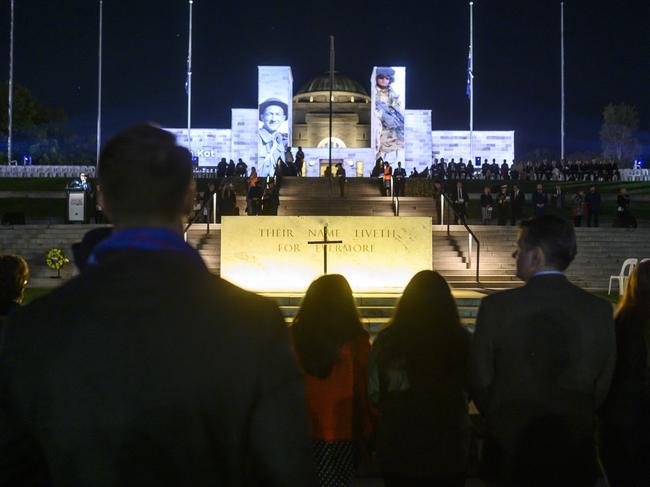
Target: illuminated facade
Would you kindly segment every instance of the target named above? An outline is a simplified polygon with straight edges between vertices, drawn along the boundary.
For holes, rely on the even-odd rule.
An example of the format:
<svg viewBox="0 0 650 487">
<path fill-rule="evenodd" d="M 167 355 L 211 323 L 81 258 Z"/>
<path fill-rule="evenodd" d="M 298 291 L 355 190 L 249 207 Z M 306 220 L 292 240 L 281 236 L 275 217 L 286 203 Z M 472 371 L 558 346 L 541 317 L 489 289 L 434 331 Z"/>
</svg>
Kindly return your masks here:
<svg viewBox="0 0 650 487">
<path fill-rule="evenodd" d="M 332 95 L 333 101 L 332 148 L 370 148 L 370 106 L 371 98 L 360 84 L 344 75 L 335 73 Z M 324 148 L 329 147 L 329 89 L 330 81 L 328 73 L 314 78 L 305 83 L 293 98 L 293 147 Z"/>
<path fill-rule="evenodd" d="M 419 172 L 430 166 L 434 158 L 470 160 L 470 153 L 476 158 L 511 162 L 514 158 L 514 131 L 474 131 L 471 145 L 469 131 L 432 131 L 432 111 L 407 109 L 405 85 L 406 71 L 404 67 L 374 67 L 371 78 L 371 97 L 361 84 L 340 73 L 335 74 L 333 87 L 332 158 L 334 163 L 344 163 L 349 177 L 370 175 L 378 153 L 393 163 L 400 161 L 408 173 L 414 168 Z M 329 75 L 325 74 L 308 80 L 294 95 L 291 68 L 286 66 L 259 66 L 258 71 L 258 108 L 232 108 L 231 128 L 227 129 L 196 128 L 191 130 L 192 140 L 188 142 L 187 129 L 166 129 L 176 135 L 179 143 L 188 147 L 199 160 L 199 166 L 216 166 L 221 158 L 237 161 L 240 157 L 251 167 L 256 167 L 260 175 L 272 174 L 274 164 L 287 146 L 291 146 L 294 156 L 299 145 L 305 154 L 304 176 L 321 176 L 329 158 Z M 381 86 L 382 73 L 393 76 L 392 86 Z"/>
</svg>

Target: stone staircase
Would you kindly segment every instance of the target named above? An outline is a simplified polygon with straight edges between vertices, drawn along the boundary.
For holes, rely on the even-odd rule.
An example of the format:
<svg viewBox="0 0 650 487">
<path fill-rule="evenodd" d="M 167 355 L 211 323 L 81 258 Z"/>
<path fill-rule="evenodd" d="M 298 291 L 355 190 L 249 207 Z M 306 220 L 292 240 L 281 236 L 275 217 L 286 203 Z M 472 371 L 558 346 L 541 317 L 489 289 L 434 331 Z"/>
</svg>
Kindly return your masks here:
<svg viewBox="0 0 650 487">
<path fill-rule="evenodd" d="M 393 294 L 355 294 L 355 299 L 361 318 L 362 322 L 371 335 L 374 336 L 386 327 L 392 317 L 399 295 Z M 484 294 L 475 291 L 453 290 L 462 324 L 471 332 L 475 323 L 479 305 Z M 300 306 L 302 295 L 292 294 L 264 294 L 268 297 L 276 301 L 287 324 L 291 323 Z"/>
<path fill-rule="evenodd" d="M 566 273 L 571 281 L 586 289 L 603 289 L 608 287 L 609 276 L 619 274 L 624 259 L 632 257 L 640 259 L 650 257 L 650 229 L 594 228 L 576 228 L 578 254 Z M 480 275 L 481 287 L 489 289 L 503 289 L 522 284 L 515 276 L 516 268 L 512 254 L 516 249 L 517 227 L 505 226 L 483 226 L 478 225 L 470 227 L 481 242 L 480 267 Z M 468 239 L 466 230 L 461 226 L 451 226 L 449 237 L 446 230 L 434 230 L 434 245 L 433 268 L 442 274 L 454 288 L 476 287 L 476 243 L 473 247 L 471 268 L 467 269 L 468 251 Z"/>
<path fill-rule="evenodd" d="M 516 269 L 514 260 L 511 256 L 516 239 L 516 234 L 511 227 L 499 227 L 500 231 L 492 232 L 481 231 L 483 227 L 475 226 L 470 227 L 480 241 L 480 286 L 476 284 L 477 242 L 473 242 L 471 261 L 468 252 L 469 243 L 468 233 L 464 227 L 459 225 L 451 225 L 449 236 L 445 228 L 434 226 L 433 237 L 433 269 L 437 271 L 444 276 L 453 288 L 467 288 L 506 289 L 523 284 L 516 276 Z"/>
<path fill-rule="evenodd" d="M 467 231 L 462 226 L 450 226 L 450 234 L 437 225 L 432 228 L 433 253 L 432 260 L 433 268 L 445 277 L 453 289 L 463 324 L 472 330 L 481 298 L 490 291 L 522 285 L 515 275 L 515 263 L 511 253 L 515 250 L 517 227 L 473 226 L 473 230 L 481 242 L 481 283 L 477 286 L 475 279 L 476 251 L 474 246 L 472 265 L 467 269 Z M 578 255 L 566 274 L 573 282 L 587 289 L 606 289 L 610 275 L 618 274 L 623 261 L 628 257 L 643 258 L 650 257 L 650 229 L 601 228 L 576 228 L 578 240 Z M 64 266 L 61 279 L 52 279 L 57 273 L 45 266 L 45 253 L 52 247 L 62 248 L 67 257 L 72 258 L 70 246 L 96 225 L 24 225 L 18 226 L 0 227 L 0 252 L 20 254 L 26 258 L 30 266 L 30 287 L 55 287 L 76 273 L 73 265 Z M 364 324 L 373 336 L 389 322 L 399 296 L 394 294 L 360 294 L 356 298 Z M 204 223 L 192 227 L 188 233 L 188 242 L 198 249 L 210 270 L 216 274 L 220 272 L 220 226 L 211 225 L 209 233 Z M 268 294 L 280 307 L 287 322 L 291 322 L 300 304 L 301 295 Z"/>
<path fill-rule="evenodd" d="M 508 288 L 522 284 L 515 276 L 515 264 L 512 254 L 515 249 L 517 228 L 508 226 L 471 226 L 481 243 L 480 272 L 480 287 L 476 283 L 476 244 L 474 243 L 471 265 L 468 269 L 468 240 L 466 230 L 461 226 L 450 226 L 450 235 L 436 224 L 432 231 L 433 250 L 432 267 L 445 277 L 454 289 L 485 289 L 492 290 Z M 578 255 L 567 271 L 568 277 L 577 284 L 588 289 L 607 289 L 609 276 L 618 274 L 624 260 L 630 257 L 641 259 L 650 257 L 650 229 L 601 228 L 577 228 Z M 45 255 L 48 249 L 55 247 L 61 248 L 67 257 L 72 259 L 71 244 L 81 240 L 84 234 L 97 225 L 23 225 L 0 227 L 0 252 L 18 254 L 26 258 L 30 267 L 31 285 L 37 287 L 50 287 L 58 284 L 53 278 L 57 273 L 45 265 Z M 220 270 L 220 227 L 212 225 L 208 234 L 206 224 L 194 225 L 188 234 L 188 241 L 199 250 L 211 271 L 218 274 Z M 60 273 L 65 280 L 75 274 L 74 265 L 66 265 Z"/>
<path fill-rule="evenodd" d="M 640 260 L 644 258 L 650 258 L 650 229 L 644 228 L 631 229 L 617 228 L 583 228 L 576 228 L 578 251 L 576 258 L 567 271 L 568 277 L 577 284 L 587 289 L 608 288 L 609 276 L 619 274 L 624 260 L 628 258 L 636 258 Z"/>
<path fill-rule="evenodd" d="M 294 216 L 311 215 L 346 216 L 394 216 L 393 202 L 392 198 L 381 195 L 381 187 L 379 181 L 366 178 L 351 178 L 346 181 L 345 197 L 341 198 L 338 181 L 332 180 L 331 184 L 326 178 L 285 177 L 283 181 L 280 193 L 280 206 L 278 210 L 278 215 L 290 215 Z M 432 217 L 435 213 L 435 203 L 432 198 L 403 197 L 399 199 L 401 216 L 425 216 Z"/>
<path fill-rule="evenodd" d="M 71 244 L 80 241 L 85 233 L 103 225 L 61 224 L 52 225 L 32 225 L 6 226 L 0 227 L 0 253 L 18 254 L 27 260 L 30 270 L 30 285 L 34 287 L 50 287 L 57 284 L 58 279 L 51 279 L 58 273 L 47 267 L 45 260 L 47 251 L 52 248 L 60 248 L 71 263 L 61 268 L 61 278 L 66 279 L 72 277 L 76 271 L 72 261 Z"/>
</svg>

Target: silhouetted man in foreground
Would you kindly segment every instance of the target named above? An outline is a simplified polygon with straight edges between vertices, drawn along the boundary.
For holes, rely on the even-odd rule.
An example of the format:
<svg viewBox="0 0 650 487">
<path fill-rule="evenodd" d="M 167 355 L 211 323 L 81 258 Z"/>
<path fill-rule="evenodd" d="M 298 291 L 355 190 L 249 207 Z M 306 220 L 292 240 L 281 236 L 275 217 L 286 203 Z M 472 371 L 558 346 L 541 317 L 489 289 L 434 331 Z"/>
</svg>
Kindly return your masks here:
<svg viewBox="0 0 650 487">
<path fill-rule="evenodd" d="M 594 443 L 594 414 L 607 395 L 615 363 L 615 339 L 611 304 L 569 283 L 563 272 L 575 257 L 577 249 L 574 230 L 570 224 L 555 216 L 544 216 L 522 222 L 515 254 L 518 276 L 527 283 L 523 287 L 494 294 L 484 298 L 480 306 L 473 343 L 472 358 L 474 400 L 486 420 L 487 434 L 482 457 L 482 478 L 497 485 L 593 486 L 600 474 Z"/>
<path fill-rule="evenodd" d="M 84 273 L 24 309 L 6 323 L 0 358 L 0 485 L 54 484 L 59 485 L 300 485 L 311 484 L 311 457 L 301 377 L 292 357 L 286 328 L 275 304 L 244 291 L 209 273 L 199 254 L 182 240 L 181 217 L 191 209 L 194 193 L 190 152 L 177 145 L 171 133 L 143 124 L 120 133 L 106 144 L 100 156 L 99 185 L 104 209 L 115 226 L 113 233 L 94 248 Z"/>
</svg>

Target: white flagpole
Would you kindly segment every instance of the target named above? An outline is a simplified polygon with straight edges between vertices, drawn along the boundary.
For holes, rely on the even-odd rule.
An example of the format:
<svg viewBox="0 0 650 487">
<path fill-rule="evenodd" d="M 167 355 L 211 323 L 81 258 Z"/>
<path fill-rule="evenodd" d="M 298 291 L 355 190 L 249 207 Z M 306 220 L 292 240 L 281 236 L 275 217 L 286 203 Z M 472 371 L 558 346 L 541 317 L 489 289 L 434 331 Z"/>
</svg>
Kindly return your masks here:
<svg viewBox="0 0 650 487">
<path fill-rule="evenodd" d="M 13 68 L 14 46 L 14 0 L 11 0 L 10 7 L 11 11 L 10 26 L 10 35 L 9 58 L 9 75 L 8 98 L 8 136 L 7 161 L 9 165 L 12 160 L 12 146 L 13 124 Z"/>
<path fill-rule="evenodd" d="M 560 55 L 562 68 L 562 92 L 561 96 L 562 110 L 560 129 L 561 138 L 560 159 L 564 160 L 564 133 L 565 115 L 566 105 L 564 95 L 564 80 L 565 76 L 564 69 L 564 2 L 560 2 L 560 25 L 561 37 L 560 41 L 561 47 L 561 53 Z"/>
<path fill-rule="evenodd" d="M 334 40 L 334 36 L 330 35 L 330 46 L 329 69 L 329 145 L 329 160 L 328 165 L 330 173 L 330 177 L 331 179 L 332 163 L 332 134 L 333 102 L 333 89 L 334 79 L 335 61 Z"/>
<path fill-rule="evenodd" d="M 470 82 L 470 161 L 474 162 L 473 161 L 473 139 L 474 117 L 474 92 L 473 85 L 474 75 L 473 64 L 474 60 L 473 49 L 473 6 L 474 2 L 470 0 L 469 4 L 470 8 L 470 60 L 469 64 L 470 74 L 469 72 Z"/>
<path fill-rule="evenodd" d="M 191 110 L 192 88 L 192 32 L 193 16 L 192 18 L 193 10 L 193 0 L 189 0 L 189 35 L 188 48 L 187 71 L 187 116 L 188 138 L 188 145 L 191 153 L 192 151 L 191 126 Z"/>
<path fill-rule="evenodd" d="M 103 45 L 103 0 L 99 0 L 99 28 L 98 51 L 98 95 L 97 118 L 97 129 L 96 152 L 96 165 L 98 170 L 101 142 L 101 132 L 102 110 L 102 79 L 103 51 L 102 53 Z"/>
</svg>

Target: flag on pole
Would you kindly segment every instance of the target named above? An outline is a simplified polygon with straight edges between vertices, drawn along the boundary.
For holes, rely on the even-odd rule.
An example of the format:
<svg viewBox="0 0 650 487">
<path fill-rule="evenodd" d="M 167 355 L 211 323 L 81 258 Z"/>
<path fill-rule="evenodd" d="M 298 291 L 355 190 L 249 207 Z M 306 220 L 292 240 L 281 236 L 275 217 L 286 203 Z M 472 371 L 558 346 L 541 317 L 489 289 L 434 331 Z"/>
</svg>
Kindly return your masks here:
<svg viewBox="0 0 650 487">
<path fill-rule="evenodd" d="M 471 97 L 471 87 L 473 76 L 472 70 L 472 66 L 471 47 L 470 48 L 468 55 L 467 81 L 466 88 L 466 93 L 467 97 Z"/>
<path fill-rule="evenodd" d="M 189 95 L 189 87 L 190 79 L 189 81 L 190 71 L 190 61 L 188 57 L 188 59 L 186 69 L 186 77 L 184 85 L 184 87 L 186 95 Z"/>
</svg>

